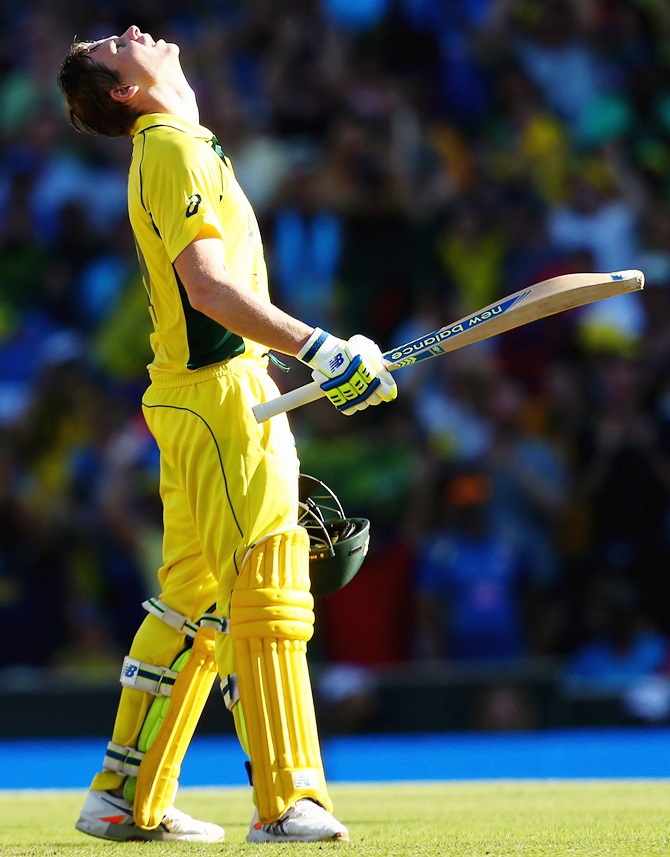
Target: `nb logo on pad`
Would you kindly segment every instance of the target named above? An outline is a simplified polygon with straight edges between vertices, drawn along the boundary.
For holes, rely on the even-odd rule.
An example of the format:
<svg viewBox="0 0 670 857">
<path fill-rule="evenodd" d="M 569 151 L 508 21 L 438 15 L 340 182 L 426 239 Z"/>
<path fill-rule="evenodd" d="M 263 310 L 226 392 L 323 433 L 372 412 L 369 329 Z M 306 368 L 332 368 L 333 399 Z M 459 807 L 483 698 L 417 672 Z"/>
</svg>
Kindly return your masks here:
<svg viewBox="0 0 670 857">
<path fill-rule="evenodd" d="M 122 677 L 129 679 L 131 679 L 135 677 L 138 671 L 138 667 L 137 663 L 129 661 L 125 661 L 123 665 L 122 672 Z"/>
<path fill-rule="evenodd" d="M 291 774 L 294 788 L 299 789 L 318 788 L 318 779 L 316 770 L 312 769 L 303 769 L 294 771 Z"/>
</svg>

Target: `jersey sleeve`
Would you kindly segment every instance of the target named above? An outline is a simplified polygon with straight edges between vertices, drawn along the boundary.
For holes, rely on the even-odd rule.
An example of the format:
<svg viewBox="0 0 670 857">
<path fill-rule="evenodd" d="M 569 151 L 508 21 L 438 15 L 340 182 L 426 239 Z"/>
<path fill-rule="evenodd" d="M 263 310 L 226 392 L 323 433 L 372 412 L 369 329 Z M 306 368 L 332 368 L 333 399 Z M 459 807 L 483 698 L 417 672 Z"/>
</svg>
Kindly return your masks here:
<svg viewBox="0 0 670 857">
<path fill-rule="evenodd" d="M 149 213 L 154 227 L 160 236 L 169 258 L 172 263 L 186 247 L 201 234 L 219 234 L 223 239 L 223 230 L 218 213 L 220 201 L 224 197 L 226 176 L 221 169 L 219 158 L 205 141 L 182 134 L 175 140 L 148 141 L 141 168 L 142 192 L 142 204 Z"/>
</svg>

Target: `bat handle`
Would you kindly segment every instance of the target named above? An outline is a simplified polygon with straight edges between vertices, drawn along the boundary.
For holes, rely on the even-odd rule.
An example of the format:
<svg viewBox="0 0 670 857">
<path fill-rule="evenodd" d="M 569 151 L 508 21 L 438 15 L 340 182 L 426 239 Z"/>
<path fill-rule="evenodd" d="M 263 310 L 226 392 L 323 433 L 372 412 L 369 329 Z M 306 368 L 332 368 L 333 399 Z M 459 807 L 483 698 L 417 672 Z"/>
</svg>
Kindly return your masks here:
<svg viewBox="0 0 670 857">
<path fill-rule="evenodd" d="M 255 405 L 252 409 L 258 423 L 264 422 L 271 417 L 291 410 L 314 401 L 325 395 L 318 382 L 314 381 L 286 393 L 272 400 Z"/>
</svg>

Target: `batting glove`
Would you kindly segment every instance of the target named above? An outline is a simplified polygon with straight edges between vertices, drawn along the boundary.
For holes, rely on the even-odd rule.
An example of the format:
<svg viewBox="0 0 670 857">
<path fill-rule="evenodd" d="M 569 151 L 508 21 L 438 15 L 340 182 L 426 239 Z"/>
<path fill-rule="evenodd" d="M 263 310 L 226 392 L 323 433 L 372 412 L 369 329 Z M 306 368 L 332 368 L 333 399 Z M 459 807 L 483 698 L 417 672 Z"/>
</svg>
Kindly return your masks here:
<svg viewBox="0 0 670 857">
<path fill-rule="evenodd" d="M 344 342 L 317 327 L 307 342 L 296 356 L 313 370 L 312 375 L 335 407 L 346 415 L 384 401 L 393 401 L 397 395 L 397 386 L 390 372 L 386 369 L 381 350 L 373 341 L 359 334 Z"/>
</svg>

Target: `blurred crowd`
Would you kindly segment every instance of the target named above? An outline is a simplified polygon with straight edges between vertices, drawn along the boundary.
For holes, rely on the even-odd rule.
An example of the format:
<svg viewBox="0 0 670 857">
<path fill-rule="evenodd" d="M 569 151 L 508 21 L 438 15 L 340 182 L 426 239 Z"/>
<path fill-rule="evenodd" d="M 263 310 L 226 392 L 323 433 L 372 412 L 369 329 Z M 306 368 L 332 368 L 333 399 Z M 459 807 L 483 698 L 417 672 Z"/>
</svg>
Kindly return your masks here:
<svg viewBox="0 0 670 857">
<path fill-rule="evenodd" d="M 397 402 L 345 419 L 320 402 L 297 411 L 292 418 L 304 472 L 322 479 L 339 495 L 347 513 L 372 519 L 370 554 L 354 583 L 321 603 L 313 655 L 332 675 L 323 692 L 341 700 L 379 667 L 417 662 L 508 663 L 530 658 L 559 659 L 567 686 L 622 690 L 635 679 L 664 676 L 670 668 L 670 86 L 670 7 L 665 0 L 155 0 L 34 3 L 3 2 L 0 12 L 0 655 L 1 676 L 23 683 L 45 666 L 79 681 L 106 680 L 118 670 L 160 563 L 161 510 L 157 492 L 158 458 L 138 407 L 147 378 L 150 324 L 124 205 L 130 142 L 77 135 L 66 123 L 55 81 L 60 61 L 74 38 L 99 38 L 132 25 L 181 45 L 182 63 L 198 96 L 202 122 L 216 133 L 260 219 L 274 299 L 288 311 L 345 338 L 361 331 L 388 349 L 454 321 L 513 291 L 559 274 L 638 268 L 646 273 L 646 290 L 562 314 L 399 372 Z M 276 379 L 286 390 L 308 380 L 303 367 L 290 359 L 291 372 Z"/>
</svg>

